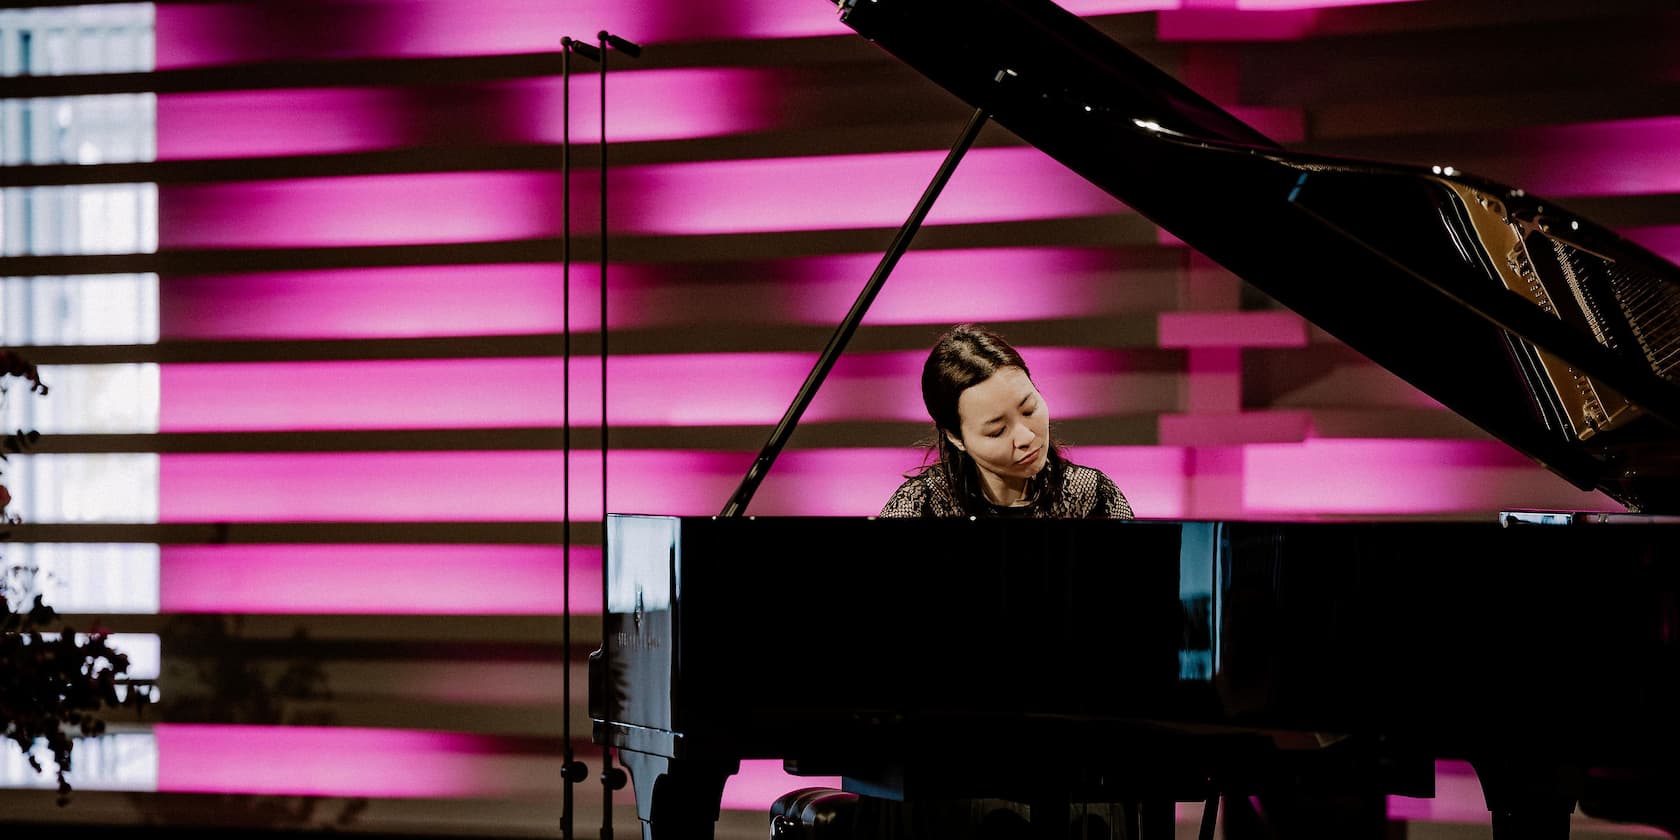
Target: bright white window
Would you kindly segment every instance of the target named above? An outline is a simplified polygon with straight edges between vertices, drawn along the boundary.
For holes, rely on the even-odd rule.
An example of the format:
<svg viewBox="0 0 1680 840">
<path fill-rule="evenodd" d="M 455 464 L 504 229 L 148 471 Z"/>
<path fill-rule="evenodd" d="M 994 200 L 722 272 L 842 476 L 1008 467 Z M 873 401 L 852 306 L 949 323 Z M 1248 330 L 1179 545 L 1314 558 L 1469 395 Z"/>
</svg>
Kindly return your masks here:
<svg viewBox="0 0 1680 840">
<path fill-rule="evenodd" d="M 154 274 L 0 277 L 0 345 L 11 347 L 152 344 L 158 340 L 158 280 Z M 43 256 L 156 252 L 158 237 L 156 185 L 149 182 L 7 188 L 0 191 L 0 254 Z M 0 166 L 146 162 L 156 158 L 156 100 L 153 94 L 102 95 L 0 99 Z M 153 5 L 138 3 L 0 10 L 0 77 L 147 72 L 156 66 Z M 153 453 L 44 454 L 12 459 L 2 466 L 15 500 L 10 511 L 32 523 L 112 522 L 144 523 L 157 521 L 158 457 Z M 6 429 L 32 429 L 52 435 L 123 435 L 157 431 L 159 376 L 156 364 L 46 366 L 41 371 L 52 392 L 44 398 L 14 386 L 0 415 Z M 55 608 L 68 613 L 155 612 L 158 608 L 158 548 L 154 545 L 12 544 L 4 545 L 5 563 L 25 565 L 38 592 Z"/>
<path fill-rule="evenodd" d="M 156 740 L 150 732 L 118 732 L 95 738 L 76 738 L 73 754 L 73 771 L 66 776 L 76 790 L 108 790 L 138 792 L 156 791 L 158 757 Z M 52 771 L 55 765 L 43 740 L 35 746 L 34 755 L 47 772 L 39 773 L 29 766 L 23 755 L 14 746 L 0 751 L 0 788 L 55 788 L 57 783 Z"/>
</svg>

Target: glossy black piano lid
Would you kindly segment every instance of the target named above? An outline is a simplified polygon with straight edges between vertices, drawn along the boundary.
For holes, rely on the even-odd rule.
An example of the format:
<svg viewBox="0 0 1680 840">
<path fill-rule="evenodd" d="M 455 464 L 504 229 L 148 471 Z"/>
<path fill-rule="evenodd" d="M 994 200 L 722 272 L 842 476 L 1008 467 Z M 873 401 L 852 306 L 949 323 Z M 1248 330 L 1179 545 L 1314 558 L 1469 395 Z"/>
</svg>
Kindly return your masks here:
<svg viewBox="0 0 1680 840">
<path fill-rule="evenodd" d="M 1680 269 L 1596 224 L 1519 189 L 1442 169 L 1290 153 L 1050 0 L 844 0 L 840 14 L 849 26 L 1004 126 L 1277 300 L 1495 436 L 1584 489 L 1598 489 L 1635 511 L 1680 512 L 1680 374 L 1653 360 L 1680 313 Z M 1597 261 L 1613 267 L 1612 276 L 1583 282 L 1604 295 L 1581 304 L 1586 311 L 1606 310 L 1601 338 L 1536 306 L 1508 255 L 1475 226 L 1488 221 L 1529 232 L 1536 255 L 1557 250 L 1559 267 Z M 1592 420 L 1620 399 L 1634 406 L 1617 425 Z M 1658 304 L 1636 310 L 1621 299 L 1653 296 Z M 1595 386 L 1590 399 L 1576 394 L 1582 376 Z M 1639 289 L 1611 288 L 1636 277 Z"/>
</svg>

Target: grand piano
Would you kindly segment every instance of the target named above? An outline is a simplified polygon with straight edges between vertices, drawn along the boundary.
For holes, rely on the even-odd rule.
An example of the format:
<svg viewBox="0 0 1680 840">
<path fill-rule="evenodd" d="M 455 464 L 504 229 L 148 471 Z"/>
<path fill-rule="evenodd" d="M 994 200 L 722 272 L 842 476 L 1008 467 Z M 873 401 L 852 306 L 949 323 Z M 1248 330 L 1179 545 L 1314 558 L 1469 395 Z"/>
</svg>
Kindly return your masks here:
<svg viewBox="0 0 1680 840">
<path fill-rule="evenodd" d="M 630 773 L 645 840 L 711 838 L 722 786 L 744 758 L 780 758 L 794 774 L 836 775 L 867 801 L 916 802 L 985 798 L 1024 803 L 1037 837 L 1062 837 L 1074 803 L 1138 803 L 1132 827 L 1148 840 L 1171 833 L 1171 803 L 1272 798 L 1310 811 L 1314 802 L 1432 795 L 1435 760 L 1465 760 L 1476 770 L 1498 840 L 1567 837 L 1573 811 L 1677 832 L 1680 772 L 1680 445 L 1680 269 L 1608 230 L 1523 190 L 1452 170 L 1300 154 L 1281 147 L 1048 0 L 841 0 L 845 24 L 1000 124 L 1306 318 L 1578 487 L 1598 490 L 1627 507 L 1622 513 L 1512 513 L 1490 522 L 1302 522 L 938 520 L 743 517 L 745 489 L 716 517 L 608 516 L 603 646 L 591 658 L 590 708 L 597 742 L 614 749 Z M 827 367 L 821 362 L 742 487 L 762 476 Z M 830 365 L 873 295 L 865 292 L 823 356 Z M 1326 824 L 1278 810 L 1287 837 L 1317 834 Z"/>
</svg>

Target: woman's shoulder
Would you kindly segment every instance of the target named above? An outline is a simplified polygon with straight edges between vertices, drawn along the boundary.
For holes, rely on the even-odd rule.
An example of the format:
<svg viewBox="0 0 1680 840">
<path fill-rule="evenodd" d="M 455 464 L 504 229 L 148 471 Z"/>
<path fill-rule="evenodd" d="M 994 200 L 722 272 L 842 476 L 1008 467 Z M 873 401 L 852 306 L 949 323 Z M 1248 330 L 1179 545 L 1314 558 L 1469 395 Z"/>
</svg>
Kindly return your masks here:
<svg viewBox="0 0 1680 840">
<path fill-rule="evenodd" d="M 1129 502 L 1117 485 L 1108 475 L 1099 469 L 1069 462 L 1063 467 L 1062 490 L 1064 498 L 1073 503 L 1077 509 L 1077 515 L 1100 517 L 1133 518 L 1133 514 Z"/>
<path fill-rule="evenodd" d="M 945 515 L 944 510 L 949 507 L 950 489 L 942 470 L 930 466 L 907 476 L 890 498 L 878 516 L 886 518 L 899 517 L 916 517 L 932 515 Z"/>
<path fill-rule="evenodd" d="M 1103 472 L 1098 468 L 1068 462 L 1063 465 L 1062 472 L 1062 480 L 1065 488 L 1092 490 L 1104 485 L 1114 485 L 1113 481 Z"/>
</svg>

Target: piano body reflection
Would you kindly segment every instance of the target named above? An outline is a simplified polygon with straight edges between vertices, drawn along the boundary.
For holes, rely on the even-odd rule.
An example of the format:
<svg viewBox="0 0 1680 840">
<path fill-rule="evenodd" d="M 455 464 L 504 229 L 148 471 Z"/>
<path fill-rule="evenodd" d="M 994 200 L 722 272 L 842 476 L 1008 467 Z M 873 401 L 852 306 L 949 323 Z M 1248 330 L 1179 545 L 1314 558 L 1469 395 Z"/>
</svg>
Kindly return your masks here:
<svg viewBox="0 0 1680 840">
<path fill-rule="evenodd" d="M 1524 517 L 1485 523 L 916 521 L 608 516 L 603 645 L 590 662 L 595 740 L 615 748 L 631 772 L 645 838 L 710 838 L 723 782 L 744 758 L 780 758 L 796 773 L 844 776 L 850 789 L 889 798 L 996 797 L 1049 813 L 1070 800 L 1168 802 L 1261 792 L 1285 779 L 1360 793 L 1430 794 L 1434 759 L 1464 759 L 1476 767 L 1499 838 L 1567 836 L 1573 809 L 1674 829 L 1672 756 L 1680 752 L 1680 545 L 1677 425 L 1680 421 L 1680 269 L 1605 229 L 1515 188 L 1454 171 L 1296 154 L 1264 137 L 1048 0 L 842 0 L 842 20 L 870 40 L 1296 312 L 1580 488 L 1601 490 L 1631 512 L 1542 526 Z M 864 296 L 824 356 L 831 361 L 868 304 Z"/>
</svg>

